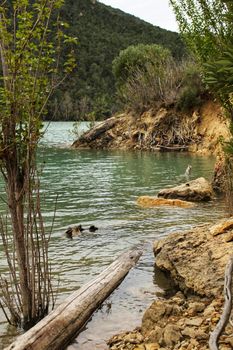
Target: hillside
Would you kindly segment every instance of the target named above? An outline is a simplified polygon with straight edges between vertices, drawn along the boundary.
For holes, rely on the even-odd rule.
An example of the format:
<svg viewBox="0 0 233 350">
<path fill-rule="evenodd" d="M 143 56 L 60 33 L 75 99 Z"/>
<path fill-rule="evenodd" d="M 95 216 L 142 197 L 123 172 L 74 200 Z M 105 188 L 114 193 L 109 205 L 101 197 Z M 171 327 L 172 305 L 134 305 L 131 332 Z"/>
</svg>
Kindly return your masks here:
<svg viewBox="0 0 233 350">
<path fill-rule="evenodd" d="M 104 115 L 109 116 L 112 112 L 114 108 L 114 92 L 115 94 L 114 79 L 112 73 L 112 60 L 119 54 L 120 50 L 124 49 L 130 45 L 139 43 L 150 44 L 154 43 L 162 45 L 170 49 L 174 57 L 179 58 L 184 54 L 184 46 L 177 33 L 171 32 L 152 25 L 130 15 L 94 0 L 67 0 L 62 11 L 62 17 L 69 25 L 69 34 L 78 37 L 79 43 L 76 48 L 77 68 L 71 76 L 57 93 L 51 104 L 50 111 L 50 118 L 53 114 L 55 119 L 77 119 L 82 118 L 84 114 L 89 113 L 95 110 L 98 117 Z"/>
</svg>

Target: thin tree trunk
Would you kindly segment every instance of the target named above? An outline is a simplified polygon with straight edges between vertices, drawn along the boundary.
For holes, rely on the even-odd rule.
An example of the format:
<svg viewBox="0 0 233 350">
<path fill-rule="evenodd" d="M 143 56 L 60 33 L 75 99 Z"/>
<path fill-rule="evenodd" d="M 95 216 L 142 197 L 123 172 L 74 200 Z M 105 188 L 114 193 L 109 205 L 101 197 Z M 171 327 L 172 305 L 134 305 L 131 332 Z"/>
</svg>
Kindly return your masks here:
<svg viewBox="0 0 233 350">
<path fill-rule="evenodd" d="M 29 287 L 28 274 L 28 267 L 26 259 L 26 251 L 24 233 L 24 228 L 23 205 L 22 200 L 19 199 L 20 193 L 20 187 L 18 183 L 12 184 L 14 180 L 9 177 L 8 180 L 8 185 L 9 207 L 12 221 L 12 225 L 15 245 L 16 249 L 16 256 L 18 261 L 19 271 L 20 288 L 22 296 L 23 323 L 21 326 L 25 328 L 31 317 L 31 307 L 32 309 L 31 300 L 31 291 Z M 18 190 L 14 188 L 17 186 Z M 18 175 L 14 175 L 14 179 L 15 177 Z"/>
</svg>

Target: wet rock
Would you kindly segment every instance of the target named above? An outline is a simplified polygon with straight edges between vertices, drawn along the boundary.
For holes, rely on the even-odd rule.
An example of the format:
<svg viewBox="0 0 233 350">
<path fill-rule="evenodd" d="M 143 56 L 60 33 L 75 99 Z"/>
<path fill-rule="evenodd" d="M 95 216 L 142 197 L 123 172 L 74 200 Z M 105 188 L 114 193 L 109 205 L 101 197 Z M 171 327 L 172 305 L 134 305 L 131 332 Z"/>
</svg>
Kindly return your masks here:
<svg viewBox="0 0 233 350">
<path fill-rule="evenodd" d="M 137 200 L 137 204 L 143 207 L 165 206 L 175 206 L 183 208 L 191 208 L 195 206 L 195 203 L 192 203 L 190 202 L 177 199 L 171 199 L 161 198 L 146 196 L 140 196 Z"/>
<path fill-rule="evenodd" d="M 158 197 L 160 197 L 174 199 L 180 199 L 188 201 L 195 201 L 193 202 L 202 201 L 207 201 L 211 200 L 213 196 L 213 192 L 211 184 L 205 179 L 202 177 L 195 180 L 190 181 L 175 187 L 164 189 L 160 191 L 159 190 Z"/>
</svg>

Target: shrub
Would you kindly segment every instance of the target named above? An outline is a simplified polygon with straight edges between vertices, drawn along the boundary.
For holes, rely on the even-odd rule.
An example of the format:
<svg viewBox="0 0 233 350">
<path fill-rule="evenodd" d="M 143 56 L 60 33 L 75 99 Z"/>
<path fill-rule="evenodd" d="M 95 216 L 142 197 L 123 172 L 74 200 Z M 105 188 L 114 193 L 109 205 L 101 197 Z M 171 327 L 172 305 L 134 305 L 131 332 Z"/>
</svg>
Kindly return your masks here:
<svg viewBox="0 0 233 350">
<path fill-rule="evenodd" d="M 206 91 L 202 78 L 202 72 L 199 66 L 191 60 L 184 63 L 183 72 L 183 76 L 182 83 L 180 87 L 178 97 L 177 96 L 176 108 L 182 111 L 187 111 L 192 109 L 201 105 L 202 101 L 202 97 Z"/>
<path fill-rule="evenodd" d="M 122 52 L 118 58 L 113 62 L 114 73 L 117 79 L 118 98 L 123 106 L 137 114 L 151 108 L 158 108 L 162 106 L 168 107 L 173 106 L 181 110 L 188 110 L 201 103 L 201 96 L 204 90 L 200 70 L 191 60 L 179 63 L 176 62 L 167 51 L 163 52 L 163 48 L 153 44 L 152 53 L 149 51 L 150 45 L 140 45 L 136 47 L 130 47 Z M 141 54 L 145 52 L 145 46 L 147 54 L 141 58 Z M 137 53 L 136 57 L 131 57 L 135 51 Z"/>
<path fill-rule="evenodd" d="M 162 47 L 158 45 L 148 45 L 140 44 L 130 46 L 124 50 L 120 51 L 120 53 L 113 61 L 112 68 L 113 66 L 113 73 L 115 77 L 118 88 L 121 87 L 139 71 L 144 72 L 148 70 L 148 66 L 152 66 L 158 73 L 162 67 L 167 60 L 171 58 L 171 54 L 169 50 Z"/>
</svg>

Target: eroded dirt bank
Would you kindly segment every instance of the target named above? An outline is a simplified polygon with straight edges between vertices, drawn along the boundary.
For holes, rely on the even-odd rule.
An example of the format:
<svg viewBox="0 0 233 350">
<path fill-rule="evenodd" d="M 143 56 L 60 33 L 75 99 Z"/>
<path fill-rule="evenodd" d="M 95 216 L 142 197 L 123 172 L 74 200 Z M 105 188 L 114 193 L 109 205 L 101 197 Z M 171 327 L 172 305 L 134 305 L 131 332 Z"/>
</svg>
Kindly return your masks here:
<svg viewBox="0 0 233 350">
<path fill-rule="evenodd" d="M 187 113 L 182 113 L 172 109 L 161 108 L 157 111 L 148 111 L 136 117 L 131 114 L 122 114 L 114 116 L 102 122 L 88 132 L 81 136 L 73 145 L 74 148 L 114 149 L 121 149 L 160 150 L 186 150 L 203 154 L 212 153 L 218 153 L 219 147 L 219 139 L 223 137 L 225 139 L 229 138 L 226 119 L 223 114 L 218 104 L 212 101 L 208 101 L 198 110 Z"/>
<path fill-rule="evenodd" d="M 219 319 L 223 303 L 223 290 L 225 265 L 233 251 L 233 220 L 228 219 L 213 225 L 205 224 L 188 231 L 175 233 L 160 241 L 154 243 L 155 262 L 158 267 L 171 277 L 178 288 L 178 292 L 172 297 L 168 299 L 157 299 L 145 313 L 142 320 L 142 325 L 140 329 L 113 337 L 109 342 L 110 349 L 155 350 L 161 349 L 166 350 L 176 349 L 183 350 L 209 350 L 208 342 L 210 333 L 214 328 Z M 229 323 L 220 339 L 220 350 L 233 349 L 233 326 Z"/>
</svg>

